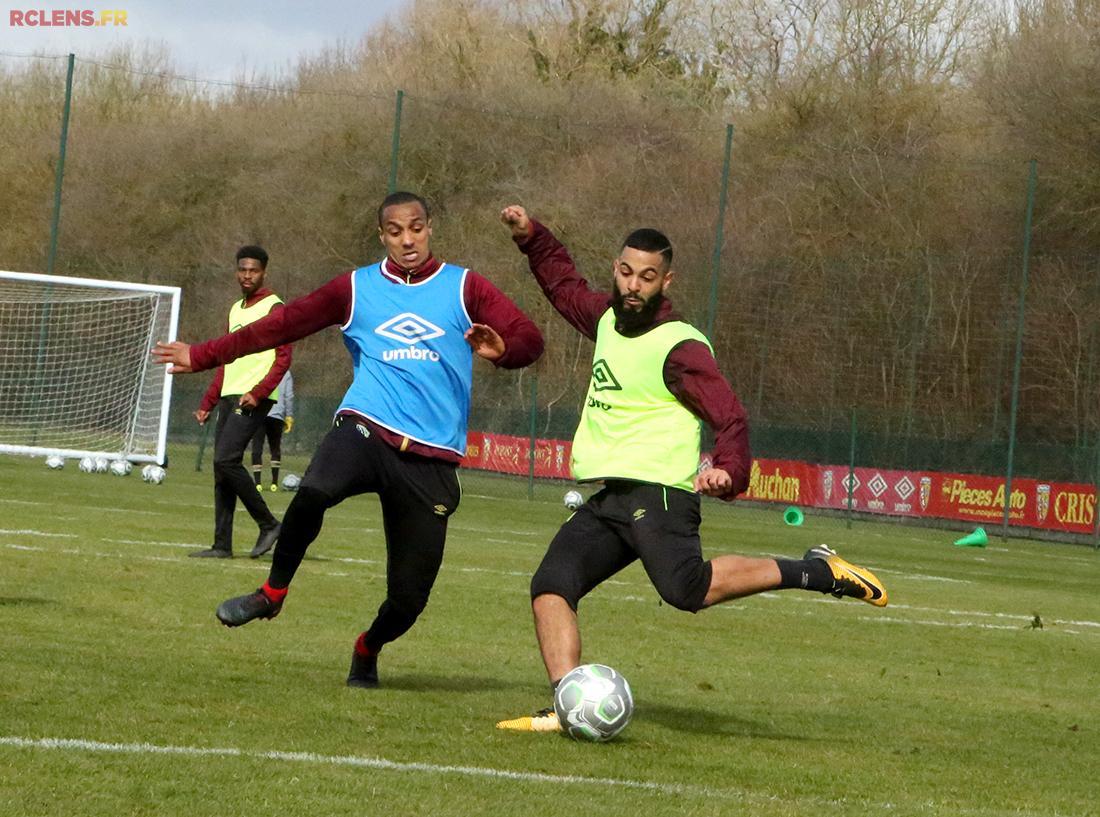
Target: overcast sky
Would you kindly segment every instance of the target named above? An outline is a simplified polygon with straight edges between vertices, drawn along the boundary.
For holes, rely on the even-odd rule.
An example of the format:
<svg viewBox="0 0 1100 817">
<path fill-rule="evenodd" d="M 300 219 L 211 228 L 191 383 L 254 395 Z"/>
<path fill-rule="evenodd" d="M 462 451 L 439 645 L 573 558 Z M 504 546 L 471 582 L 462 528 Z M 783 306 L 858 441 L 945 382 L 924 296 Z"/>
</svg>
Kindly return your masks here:
<svg viewBox="0 0 1100 817">
<path fill-rule="evenodd" d="M 0 55 L 42 52 L 91 59 L 118 44 L 163 44 L 169 49 L 180 74 L 218 80 L 235 79 L 256 71 L 266 72 L 289 69 L 302 54 L 314 54 L 325 46 L 338 43 L 355 44 L 370 28 L 408 3 L 397 0 L 315 0 L 309 3 L 280 0 L 78 0 L 48 3 L 30 0 L 11 0 L 0 9 Z M 127 26 L 75 27 L 12 26 L 12 10 L 90 9 L 98 15 L 103 9 L 117 9 L 126 11 Z M 3 57 L 9 64 L 13 58 Z"/>
</svg>

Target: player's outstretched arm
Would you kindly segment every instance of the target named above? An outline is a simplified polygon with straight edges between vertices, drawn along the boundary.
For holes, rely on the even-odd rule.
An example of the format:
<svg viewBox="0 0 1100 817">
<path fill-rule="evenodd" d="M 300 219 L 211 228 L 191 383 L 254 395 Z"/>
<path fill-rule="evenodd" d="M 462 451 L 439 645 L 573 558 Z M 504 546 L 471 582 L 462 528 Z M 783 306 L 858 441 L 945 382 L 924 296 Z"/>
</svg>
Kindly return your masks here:
<svg viewBox="0 0 1100 817">
<path fill-rule="evenodd" d="M 352 291 L 351 272 L 337 277 L 311 293 L 293 301 L 235 332 L 188 347 L 188 360 L 173 361 L 169 355 L 162 361 L 188 367 L 172 369 L 174 373 L 200 371 L 231 362 L 243 356 L 289 344 L 331 325 L 338 325 L 344 322 L 350 313 Z M 170 348 L 172 344 L 156 344 Z"/>
<path fill-rule="evenodd" d="M 194 371 L 191 366 L 190 344 L 180 341 L 164 342 L 158 341 L 152 351 L 152 356 L 155 363 L 162 364 L 170 364 L 169 373 L 174 374 L 190 373 Z"/>
<path fill-rule="evenodd" d="M 567 250 L 545 226 L 532 219 L 523 206 L 512 204 L 502 209 L 500 216 L 502 222 L 509 228 L 518 247 L 527 257 L 532 274 L 555 309 L 573 326 L 590 339 L 594 339 L 599 319 L 609 307 L 608 293 L 591 291 L 588 283 L 577 270 Z"/>
</svg>

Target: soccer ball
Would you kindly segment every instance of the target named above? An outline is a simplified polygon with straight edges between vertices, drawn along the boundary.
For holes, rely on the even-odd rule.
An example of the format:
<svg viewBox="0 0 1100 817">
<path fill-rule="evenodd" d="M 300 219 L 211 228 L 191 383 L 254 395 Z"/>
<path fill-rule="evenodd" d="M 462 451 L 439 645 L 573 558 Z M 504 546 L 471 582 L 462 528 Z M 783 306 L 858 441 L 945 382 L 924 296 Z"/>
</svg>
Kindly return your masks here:
<svg viewBox="0 0 1100 817">
<path fill-rule="evenodd" d="M 563 498 L 564 505 L 569 509 L 575 511 L 584 503 L 584 499 L 581 493 L 576 490 L 568 490 Z"/>
<path fill-rule="evenodd" d="M 634 706 L 631 690 L 625 678 L 610 667 L 598 664 L 588 664 L 575 668 L 564 676 L 558 684 L 554 698 L 554 706 L 562 728 L 574 739 L 595 742 L 604 742 L 612 739 L 626 727 L 632 717 Z"/>
<path fill-rule="evenodd" d="M 300 477 L 292 473 L 286 475 L 282 480 L 282 487 L 284 491 L 293 492 L 297 491 L 300 485 L 301 481 Z"/>
<path fill-rule="evenodd" d="M 113 475 L 120 476 L 126 476 L 130 474 L 132 470 L 132 464 L 127 460 L 122 459 L 112 461 L 110 465 L 110 471 Z"/>
<path fill-rule="evenodd" d="M 83 473 L 95 473 L 95 462 L 93 458 L 86 456 L 81 459 L 78 465 L 79 470 Z"/>
<path fill-rule="evenodd" d="M 166 473 L 164 468 L 158 465 L 151 464 L 145 466 L 142 470 L 141 474 L 144 482 L 152 484 L 158 484 L 162 483 L 165 477 Z"/>
<path fill-rule="evenodd" d="M 106 473 L 109 468 L 109 462 L 107 458 L 103 457 L 96 457 L 94 460 L 94 471 L 97 473 Z"/>
<path fill-rule="evenodd" d="M 64 468 L 65 461 L 63 457 L 56 455 L 51 455 L 46 458 L 46 464 L 49 468 L 55 470 Z"/>
</svg>

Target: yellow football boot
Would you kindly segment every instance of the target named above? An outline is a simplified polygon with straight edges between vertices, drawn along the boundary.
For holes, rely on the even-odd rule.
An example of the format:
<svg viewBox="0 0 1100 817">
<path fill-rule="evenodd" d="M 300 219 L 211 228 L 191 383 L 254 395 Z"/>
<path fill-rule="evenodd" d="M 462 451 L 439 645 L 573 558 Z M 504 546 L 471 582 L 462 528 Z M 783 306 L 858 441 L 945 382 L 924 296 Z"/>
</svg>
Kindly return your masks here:
<svg viewBox="0 0 1100 817">
<path fill-rule="evenodd" d="M 861 566 L 855 565 L 843 559 L 828 546 L 823 544 L 808 550 L 803 559 L 819 559 L 825 561 L 830 569 L 834 581 L 833 588 L 828 592 L 837 597 L 853 597 L 878 607 L 885 607 L 888 602 L 887 592 L 881 581 L 869 570 Z"/>
<path fill-rule="evenodd" d="M 548 707 L 532 715 L 501 721 L 496 724 L 497 729 L 532 732 L 561 732 L 558 716 L 552 707 Z"/>
</svg>

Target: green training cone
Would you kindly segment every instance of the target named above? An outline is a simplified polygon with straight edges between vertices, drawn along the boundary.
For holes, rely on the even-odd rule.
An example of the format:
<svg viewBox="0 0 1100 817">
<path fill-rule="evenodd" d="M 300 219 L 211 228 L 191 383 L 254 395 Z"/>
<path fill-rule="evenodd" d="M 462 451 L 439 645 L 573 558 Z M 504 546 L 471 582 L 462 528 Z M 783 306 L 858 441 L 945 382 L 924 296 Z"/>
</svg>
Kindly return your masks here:
<svg viewBox="0 0 1100 817">
<path fill-rule="evenodd" d="M 954 545 L 958 546 L 977 547 L 986 547 L 988 540 L 987 535 L 982 527 L 978 527 L 971 533 L 955 541 Z"/>
<path fill-rule="evenodd" d="M 792 526 L 798 526 L 802 524 L 804 520 L 804 514 L 797 506 L 790 506 L 783 512 L 783 519 L 786 524 Z"/>
</svg>

